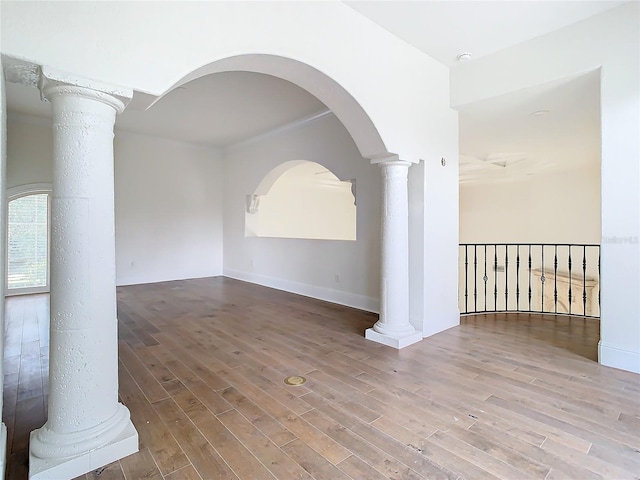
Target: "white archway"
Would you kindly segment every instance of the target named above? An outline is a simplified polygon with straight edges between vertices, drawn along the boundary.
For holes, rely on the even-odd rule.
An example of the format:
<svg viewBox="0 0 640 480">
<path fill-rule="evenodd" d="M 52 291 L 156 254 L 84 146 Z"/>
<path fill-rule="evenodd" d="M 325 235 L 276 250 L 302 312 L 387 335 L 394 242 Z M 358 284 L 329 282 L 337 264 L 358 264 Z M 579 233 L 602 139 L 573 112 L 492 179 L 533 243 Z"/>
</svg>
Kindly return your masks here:
<svg viewBox="0 0 640 480">
<path fill-rule="evenodd" d="M 325 104 L 342 123 L 353 140 L 361 155 L 381 167 L 383 182 L 382 195 L 383 203 L 382 212 L 380 294 L 380 318 L 373 327 L 366 330 L 365 338 L 397 348 L 402 348 L 422 340 L 422 333 L 410 321 L 409 292 L 410 288 L 408 175 L 409 167 L 420 159 L 410 154 L 403 160 L 397 153 L 389 152 L 373 121 L 358 102 L 343 86 L 326 74 L 304 62 L 282 56 L 269 54 L 246 54 L 223 58 L 204 65 L 181 78 L 166 93 L 188 82 L 206 75 L 223 72 L 244 71 L 269 75 L 288 81 L 307 91 Z M 157 99 L 148 104 L 147 108 L 155 103 Z"/>
<path fill-rule="evenodd" d="M 374 161 L 378 159 L 384 158 L 394 155 L 389 153 L 375 125 L 369 116 L 355 98 L 344 88 L 329 76 L 305 63 L 281 56 L 266 54 L 246 54 L 226 58 L 212 62 L 193 71 L 183 77 L 161 96 L 154 99 L 147 97 L 150 102 L 145 106 L 148 108 L 160 100 L 171 91 L 189 82 L 201 77 L 215 73 L 241 71 L 266 74 L 291 82 L 313 95 L 326 105 L 343 124 L 353 139 L 360 153 L 363 157 Z"/>
<path fill-rule="evenodd" d="M 450 69 L 370 21 L 343 2 L 284 2 L 275 8 L 268 2 L 194 2 L 187 7 L 181 2 L 155 2 L 151 16 L 148 2 L 108 2 L 81 9 L 77 2 L 50 3 L 10 2 L 2 3 L 3 18 L 22 18 L 26 21 L 3 23 L 3 60 L 7 80 L 37 86 L 39 64 L 73 73 L 73 79 L 93 79 L 86 83 L 99 90 L 119 86 L 136 90 L 130 109 L 144 109 L 176 85 L 202 74 L 235 69 L 269 73 L 289 80 L 313 94 L 331 108 L 352 135 L 364 157 L 378 161 L 390 152 L 386 160 L 399 159 L 413 164 L 410 177 L 411 253 L 411 322 L 427 336 L 460 323 L 457 305 L 458 186 L 457 163 L 457 114 L 450 106 Z M 356 101 L 371 122 L 357 122 L 359 114 L 341 110 Z M 82 41 L 88 31 L 97 42 Z M 340 91 L 348 92 L 348 99 L 340 100 Z M 446 168 L 441 167 L 441 158 L 447 158 Z M 436 289 L 429 279 L 438 277 Z M 24 59 L 13 65 L 8 59 Z"/>
</svg>

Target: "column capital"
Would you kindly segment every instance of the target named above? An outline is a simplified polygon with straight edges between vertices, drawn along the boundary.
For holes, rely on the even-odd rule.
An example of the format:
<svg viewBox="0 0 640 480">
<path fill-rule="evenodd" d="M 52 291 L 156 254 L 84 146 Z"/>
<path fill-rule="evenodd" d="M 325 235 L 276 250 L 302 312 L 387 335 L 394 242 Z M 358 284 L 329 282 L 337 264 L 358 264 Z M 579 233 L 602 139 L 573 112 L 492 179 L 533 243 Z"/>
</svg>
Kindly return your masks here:
<svg viewBox="0 0 640 480">
<path fill-rule="evenodd" d="M 400 159 L 398 155 L 389 153 L 382 155 L 378 155 L 374 157 L 369 157 L 370 163 L 375 165 L 376 164 L 381 166 L 386 165 L 405 165 L 409 166 L 416 162 Z"/>
<path fill-rule="evenodd" d="M 133 94 L 132 89 L 115 86 L 84 78 L 65 72 L 60 71 L 43 65 L 40 69 L 38 84 L 42 99 L 51 101 L 52 97 L 60 95 L 63 96 L 79 97 L 97 101 L 110 106 L 115 109 L 117 113 L 122 113 L 127 105 L 131 101 Z"/>
<path fill-rule="evenodd" d="M 390 167 L 405 167 L 408 171 L 408 169 L 412 164 L 411 162 L 395 159 L 396 160 L 391 160 L 375 163 L 381 167 L 381 168 L 386 169 Z"/>
</svg>

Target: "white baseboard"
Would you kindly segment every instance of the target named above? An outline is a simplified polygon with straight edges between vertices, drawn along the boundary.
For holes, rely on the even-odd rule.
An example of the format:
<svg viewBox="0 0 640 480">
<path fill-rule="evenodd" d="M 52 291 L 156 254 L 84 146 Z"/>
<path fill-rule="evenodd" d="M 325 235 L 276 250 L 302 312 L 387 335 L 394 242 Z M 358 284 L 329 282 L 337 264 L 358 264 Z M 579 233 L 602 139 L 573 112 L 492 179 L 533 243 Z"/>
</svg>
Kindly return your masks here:
<svg viewBox="0 0 640 480">
<path fill-rule="evenodd" d="M 222 275 L 222 272 L 218 271 L 219 272 L 210 272 L 188 275 L 146 275 L 125 276 L 117 277 L 116 282 L 116 286 L 126 286 L 159 283 L 172 281 L 214 277 Z"/>
<path fill-rule="evenodd" d="M 426 338 L 437 334 L 449 329 L 460 325 L 460 311 L 456 308 L 448 309 L 448 310 L 440 308 L 437 313 L 431 312 L 419 312 L 421 315 L 415 315 L 410 318 L 410 322 L 416 330 L 422 332 L 424 338 Z"/>
<path fill-rule="evenodd" d="M 598 345 L 598 358 L 600 364 L 611 367 L 640 374 L 640 352 L 623 349 L 606 344 L 600 341 Z"/>
<path fill-rule="evenodd" d="M 305 284 L 279 278 L 273 277 L 232 269 L 224 269 L 223 275 L 227 277 L 272 288 L 326 301 L 375 313 L 379 313 L 379 300 L 374 298 L 313 285 Z"/>
</svg>

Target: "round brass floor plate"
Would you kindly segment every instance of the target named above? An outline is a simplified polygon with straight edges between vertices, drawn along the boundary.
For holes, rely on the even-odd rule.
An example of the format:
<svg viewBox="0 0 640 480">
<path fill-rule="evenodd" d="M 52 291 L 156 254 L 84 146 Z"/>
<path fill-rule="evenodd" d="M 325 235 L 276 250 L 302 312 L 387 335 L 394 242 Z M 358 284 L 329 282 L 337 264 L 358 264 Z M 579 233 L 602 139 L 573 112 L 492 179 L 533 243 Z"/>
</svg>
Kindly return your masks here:
<svg viewBox="0 0 640 480">
<path fill-rule="evenodd" d="M 303 385 L 306 381 L 305 377 L 299 376 L 290 376 L 284 379 L 285 384 L 293 386 L 298 386 Z"/>
</svg>

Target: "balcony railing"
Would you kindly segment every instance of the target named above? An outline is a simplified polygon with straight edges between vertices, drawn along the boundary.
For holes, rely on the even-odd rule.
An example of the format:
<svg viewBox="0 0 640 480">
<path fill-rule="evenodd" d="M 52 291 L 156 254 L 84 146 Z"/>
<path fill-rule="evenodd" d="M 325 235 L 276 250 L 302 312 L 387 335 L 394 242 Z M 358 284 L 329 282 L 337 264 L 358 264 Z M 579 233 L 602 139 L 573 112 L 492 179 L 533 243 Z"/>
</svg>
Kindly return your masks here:
<svg viewBox="0 0 640 480">
<path fill-rule="evenodd" d="M 600 318 L 600 244 L 554 244 L 496 243 L 490 244 L 459 244 L 459 307 L 462 314 L 497 312 L 520 312 L 560 314 Z"/>
</svg>

